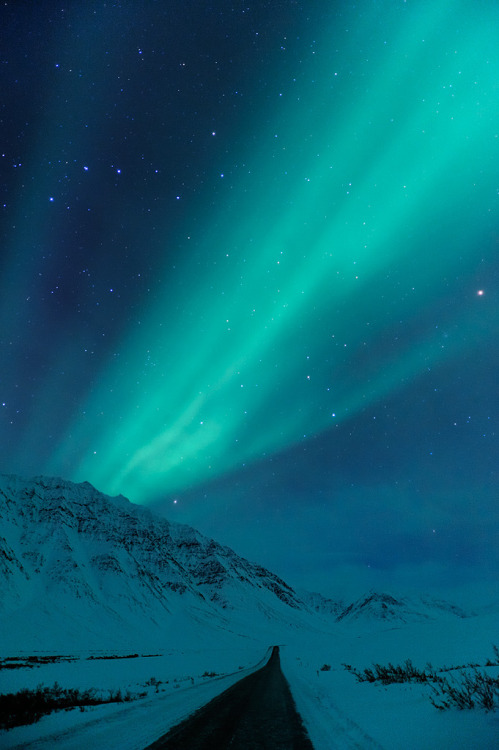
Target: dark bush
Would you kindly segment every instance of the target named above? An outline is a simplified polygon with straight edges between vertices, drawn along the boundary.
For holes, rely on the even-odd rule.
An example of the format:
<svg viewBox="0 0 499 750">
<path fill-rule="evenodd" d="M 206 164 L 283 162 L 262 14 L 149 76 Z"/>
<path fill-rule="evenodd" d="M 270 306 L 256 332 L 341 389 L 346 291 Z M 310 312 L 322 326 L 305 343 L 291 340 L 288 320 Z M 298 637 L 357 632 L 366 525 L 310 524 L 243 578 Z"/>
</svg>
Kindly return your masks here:
<svg viewBox="0 0 499 750">
<path fill-rule="evenodd" d="M 38 721 L 42 716 L 58 710 L 95 705 L 106 703 L 128 701 L 132 700 L 134 696 L 128 692 L 123 696 L 120 690 L 114 692 L 110 691 L 108 699 L 98 695 L 95 689 L 81 691 L 77 689 L 63 689 L 57 682 L 51 687 L 40 685 L 34 690 L 24 689 L 18 692 L 0 695 L 0 729 L 9 729 L 15 726 L 34 723 Z"/>
<path fill-rule="evenodd" d="M 429 662 L 423 670 L 415 667 L 409 659 L 402 665 L 394 665 L 390 663 L 386 665 L 376 664 L 360 671 L 347 664 L 342 664 L 344 668 L 356 677 L 359 682 L 379 682 L 384 685 L 396 683 L 414 682 L 428 684 L 432 692 L 429 697 L 432 704 L 439 710 L 444 710 L 455 707 L 461 710 L 465 709 L 480 708 L 490 711 L 499 708 L 499 677 L 492 677 L 484 671 L 480 672 L 477 664 L 455 667 L 445 667 L 435 670 Z M 486 668 L 499 666 L 499 650 L 494 645 L 494 652 L 495 660 L 488 659 L 485 664 Z M 456 675 L 451 681 L 440 673 L 455 671 Z"/>
</svg>

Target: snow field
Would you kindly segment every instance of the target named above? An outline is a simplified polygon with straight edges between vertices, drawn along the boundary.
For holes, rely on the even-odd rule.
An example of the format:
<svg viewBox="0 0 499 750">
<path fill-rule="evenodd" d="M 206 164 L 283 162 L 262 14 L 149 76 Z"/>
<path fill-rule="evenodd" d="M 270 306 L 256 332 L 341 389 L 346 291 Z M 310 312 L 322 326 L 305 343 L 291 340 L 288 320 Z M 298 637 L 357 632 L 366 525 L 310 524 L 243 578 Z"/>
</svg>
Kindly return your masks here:
<svg viewBox="0 0 499 750">
<path fill-rule="evenodd" d="M 57 712 L 32 725 L 0 733 L 0 746 L 6 750 L 47 750 L 54 747 L 63 750 L 79 750 L 83 747 L 140 750 L 242 677 L 263 665 L 270 645 L 281 643 L 281 663 L 297 706 L 316 750 L 363 749 L 410 750 L 487 750 L 498 746 L 499 714 L 476 709 L 471 711 L 438 711 L 428 702 L 429 688 L 417 683 L 387 685 L 360 683 L 341 666 L 344 662 L 360 670 L 375 663 L 403 664 L 408 658 L 421 669 L 430 661 L 434 668 L 484 662 L 493 655 L 492 644 L 498 641 L 497 615 L 491 614 L 463 619 L 443 618 L 439 621 L 398 626 L 369 623 L 370 631 L 362 624 L 336 626 L 328 632 L 294 628 L 278 632 L 271 626 L 261 643 L 224 634 L 218 639 L 211 634 L 211 646 L 200 636 L 197 648 L 172 649 L 159 656 L 106 660 L 82 658 L 72 662 L 59 662 L 29 669 L 0 671 L 0 693 L 57 681 L 64 687 L 99 687 L 106 691 L 119 689 L 133 693 L 146 692 L 148 696 L 130 703 L 103 705 L 79 711 Z M 145 685 L 152 677 L 161 682 L 158 687 Z M 203 677 L 206 672 L 224 676 Z M 330 665 L 330 670 L 321 670 L 322 665 Z"/>
<path fill-rule="evenodd" d="M 362 670 L 376 662 L 400 664 L 409 658 L 421 669 L 430 660 L 435 668 L 473 662 L 483 664 L 493 655 L 492 644 L 499 634 L 497 615 L 390 628 L 372 633 L 344 630 L 329 638 L 322 638 L 290 644 L 281 650 L 281 663 L 297 706 L 316 750 L 334 750 L 341 748 L 383 748 L 387 750 L 427 750 L 432 747 L 441 750 L 486 750 L 499 747 L 499 713 L 487 713 L 480 709 L 439 711 L 432 706 L 428 698 L 431 689 L 418 683 L 408 683 L 387 685 L 360 683 L 342 667 L 343 662 Z M 325 663 L 332 668 L 327 671 L 320 670 Z"/>
<path fill-rule="evenodd" d="M 52 685 L 56 679 L 62 687 L 77 687 L 82 690 L 92 687 L 102 687 L 104 691 L 120 689 L 134 693 L 147 692 L 147 696 L 129 703 L 109 704 L 86 708 L 83 712 L 78 709 L 55 712 L 32 725 L 17 727 L 9 731 L 0 731 L 0 748 L 11 749 L 48 750 L 56 747 L 61 750 L 80 750 L 84 747 L 129 750 L 141 750 L 217 695 L 246 675 L 263 666 L 271 651 L 261 646 L 248 645 L 236 647 L 170 652 L 162 656 L 104 660 L 81 660 L 43 665 L 37 669 L 1 670 L 0 692 L 14 691 L 24 687 L 34 687 L 41 682 L 46 685 Z M 161 682 L 156 693 L 156 686 L 144 686 L 152 676 Z M 205 672 L 216 673 L 215 677 L 203 676 Z"/>
</svg>

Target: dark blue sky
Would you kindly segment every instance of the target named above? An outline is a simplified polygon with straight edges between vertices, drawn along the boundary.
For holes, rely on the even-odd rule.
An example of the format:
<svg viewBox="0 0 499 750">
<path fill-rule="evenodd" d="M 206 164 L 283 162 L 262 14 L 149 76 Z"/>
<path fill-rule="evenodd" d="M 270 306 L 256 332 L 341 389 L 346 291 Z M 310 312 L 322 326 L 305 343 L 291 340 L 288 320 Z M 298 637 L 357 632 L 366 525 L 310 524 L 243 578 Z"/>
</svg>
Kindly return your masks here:
<svg viewBox="0 0 499 750">
<path fill-rule="evenodd" d="M 497 575 L 498 176 L 497 9 L 492 3 L 420 6 L 404 2 L 317 3 L 283 2 L 151 2 L 5 4 L 0 11 L 2 30 L 0 360 L 0 471 L 24 474 L 57 474 L 154 507 L 172 519 L 188 523 L 298 584 L 332 593 L 365 587 L 471 587 Z"/>
</svg>

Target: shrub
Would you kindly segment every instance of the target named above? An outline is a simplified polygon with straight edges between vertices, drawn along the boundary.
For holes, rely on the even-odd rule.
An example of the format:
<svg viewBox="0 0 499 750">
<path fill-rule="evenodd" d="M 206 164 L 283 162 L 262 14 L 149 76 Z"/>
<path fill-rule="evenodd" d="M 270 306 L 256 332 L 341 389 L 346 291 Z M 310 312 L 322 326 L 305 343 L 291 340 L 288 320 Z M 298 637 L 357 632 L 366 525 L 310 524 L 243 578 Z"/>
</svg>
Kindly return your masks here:
<svg viewBox="0 0 499 750">
<path fill-rule="evenodd" d="M 460 710 L 467 709 L 480 708 L 490 711 L 499 708 L 499 677 L 494 677 L 483 671 L 479 671 L 477 664 L 455 667 L 446 667 L 436 670 L 428 662 L 425 669 L 421 670 L 415 667 L 409 659 L 402 665 L 396 666 L 390 663 L 386 666 L 377 664 L 359 671 L 348 664 L 343 664 L 344 669 L 354 675 L 358 682 L 379 682 L 384 685 L 395 683 L 414 682 L 427 684 L 431 691 L 429 699 L 433 706 L 441 711 L 454 707 Z M 495 661 L 488 659 L 485 666 L 499 666 L 499 650 L 494 646 Z M 456 671 L 456 675 L 452 680 L 441 676 L 441 672 Z"/>
<path fill-rule="evenodd" d="M 159 687 L 162 683 L 162 681 L 154 677 L 151 677 L 150 679 L 145 682 L 145 686 L 151 686 L 156 688 L 156 693 L 160 692 L 159 691 Z"/>
<path fill-rule="evenodd" d="M 108 699 L 98 695 L 95 689 L 81 691 L 77 689 L 63 689 L 57 682 L 51 687 L 40 685 L 34 690 L 24 689 L 18 692 L 0 695 L 0 728 L 6 729 L 25 724 L 36 723 L 42 716 L 57 710 L 79 707 L 83 711 L 83 707 L 105 703 L 129 701 L 135 697 L 128 691 L 123 697 L 121 690 L 114 692 L 110 691 Z"/>
<path fill-rule="evenodd" d="M 394 683 L 413 682 L 425 683 L 429 681 L 438 681 L 440 678 L 436 674 L 429 663 L 426 669 L 420 670 L 413 665 L 412 661 L 408 659 L 404 664 L 395 666 L 390 662 L 386 667 L 378 663 L 374 664 L 372 668 L 366 668 L 361 671 L 355 669 L 350 665 L 343 664 L 345 669 L 353 674 L 360 683 L 366 681 L 372 683 L 378 681 L 385 685 Z"/>
<path fill-rule="evenodd" d="M 465 709 L 480 708 L 491 711 L 499 707 L 499 677 L 493 677 L 475 669 L 473 673 L 466 672 L 460 674 L 461 680 L 452 683 L 447 679 L 442 680 L 437 686 L 431 685 L 433 693 L 430 697 L 430 701 L 437 709 L 442 710 L 455 707 L 461 710 Z"/>
</svg>

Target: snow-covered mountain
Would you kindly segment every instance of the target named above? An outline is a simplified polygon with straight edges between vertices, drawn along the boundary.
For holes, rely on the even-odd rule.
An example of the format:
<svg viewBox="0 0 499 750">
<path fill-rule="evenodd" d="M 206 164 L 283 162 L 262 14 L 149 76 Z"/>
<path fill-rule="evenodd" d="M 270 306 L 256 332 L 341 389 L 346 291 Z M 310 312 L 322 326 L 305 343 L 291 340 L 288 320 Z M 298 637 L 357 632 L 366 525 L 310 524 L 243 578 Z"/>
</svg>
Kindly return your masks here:
<svg viewBox="0 0 499 750">
<path fill-rule="evenodd" d="M 273 573 L 246 560 L 189 527 L 170 522 L 123 498 L 105 496 L 87 483 L 75 484 L 60 479 L 40 477 L 29 480 L 0 474 L 0 661 L 14 668 L 0 670 L 0 694 L 55 682 L 68 688 L 129 691 L 147 697 L 126 707 L 109 705 L 97 713 L 59 712 L 34 725 L 2 732 L 1 747 L 95 747 L 118 748 L 146 747 L 168 728 L 239 679 L 240 674 L 256 669 L 271 642 L 282 644 L 282 666 L 315 748 L 328 750 L 333 735 L 346 747 L 493 747 L 498 729 L 482 710 L 463 725 L 454 713 L 453 722 L 444 722 L 429 701 L 422 707 L 421 684 L 392 686 L 390 692 L 359 684 L 344 667 L 345 662 L 360 670 L 373 663 L 404 664 L 409 658 L 416 666 L 478 664 L 487 666 L 497 635 L 497 604 L 481 616 L 467 617 L 463 611 L 445 601 L 371 591 L 351 604 L 305 591 L 297 592 Z M 403 721 L 393 722 L 394 711 Z"/>
<path fill-rule="evenodd" d="M 358 599 L 343 610 L 337 617 L 338 622 L 346 622 L 359 621 L 367 624 L 374 621 L 383 621 L 396 624 L 414 623 L 435 620 L 446 616 L 462 618 L 468 616 L 465 612 L 456 606 L 441 600 L 437 600 L 426 597 L 396 597 L 391 594 L 371 591 Z"/>
<path fill-rule="evenodd" d="M 287 583 L 268 570 L 237 555 L 234 551 L 207 538 L 191 527 L 170 522 L 120 496 L 110 498 L 86 482 L 78 484 L 56 478 L 41 477 L 25 480 L 13 475 L 0 475 L 0 645 L 5 652 L 39 650 L 74 651 L 78 643 L 81 649 L 138 648 L 138 641 L 148 645 L 199 641 L 207 633 L 235 633 L 252 638 L 259 632 L 282 634 L 290 628 L 320 629 L 354 621 L 375 627 L 377 622 L 409 623 L 435 619 L 444 615 L 463 616 L 462 612 L 442 601 L 398 599 L 388 594 L 371 592 L 349 606 L 316 593 L 294 591 Z"/>
<path fill-rule="evenodd" d="M 144 633 L 152 629 L 158 634 L 187 629 L 200 621 L 217 628 L 233 628 L 238 621 L 247 625 L 249 611 L 253 622 L 289 622 L 296 615 L 310 616 L 310 609 L 283 580 L 261 566 L 251 563 L 188 526 L 170 522 L 120 496 L 114 498 L 102 494 L 88 483 L 76 484 L 56 478 L 37 477 L 27 481 L 14 476 L 0 475 L 0 615 L 7 631 L 0 641 L 14 644 L 22 638 L 33 641 L 33 617 L 36 621 L 35 633 L 44 628 L 56 633 L 63 643 L 79 636 L 81 628 L 94 629 L 96 642 L 104 643 L 102 631 L 131 635 L 133 630 Z"/>
<path fill-rule="evenodd" d="M 323 595 L 317 592 L 311 592 L 301 589 L 297 593 L 302 601 L 310 608 L 314 611 L 322 615 L 338 617 L 345 609 L 345 604 L 342 600 L 338 600 L 323 596 Z"/>
</svg>

